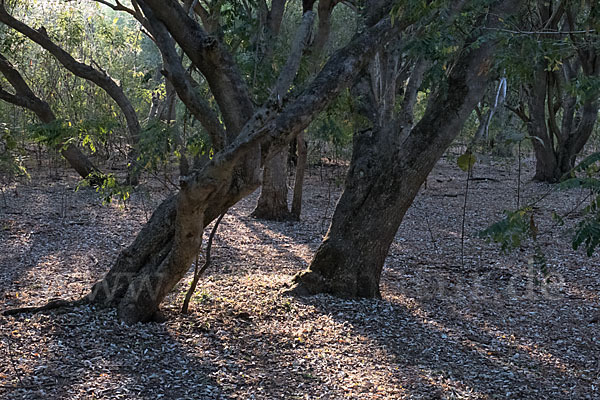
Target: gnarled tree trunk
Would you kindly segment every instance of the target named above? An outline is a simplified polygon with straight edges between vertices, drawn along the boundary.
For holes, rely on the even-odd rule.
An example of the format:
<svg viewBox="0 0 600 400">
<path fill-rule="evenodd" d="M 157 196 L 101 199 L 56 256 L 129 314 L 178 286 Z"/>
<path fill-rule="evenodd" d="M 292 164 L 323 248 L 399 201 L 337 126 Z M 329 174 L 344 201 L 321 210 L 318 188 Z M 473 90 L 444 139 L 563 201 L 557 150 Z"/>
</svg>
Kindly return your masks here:
<svg viewBox="0 0 600 400">
<path fill-rule="evenodd" d="M 351 164 L 348 174 L 345 189 L 336 208 L 329 231 L 314 257 L 308 270 L 296 276 L 290 293 L 303 294 L 328 293 L 344 297 L 380 297 L 379 282 L 385 259 L 400 223 L 430 171 L 459 132 L 466 119 L 482 96 L 489 80 L 489 72 L 495 46 L 494 42 L 487 42 L 477 49 L 469 51 L 469 43 L 462 49 L 460 58 L 452 68 L 446 85 L 434 95 L 419 123 L 412 130 L 408 122 L 412 113 L 411 102 L 405 103 L 402 117 L 393 123 L 380 125 L 371 131 L 362 132 L 355 137 Z M 497 2 L 495 9 L 489 15 L 488 28 L 500 26 L 499 18 L 514 10 L 519 4 L 518 0 Z"/>
<path fill-rule="evenodd" d="M 183 179 L 181 191 L 161 204 L 131 245 L 120 254 L 111 269 L 101 281 L 96 284 L 86 299 L 93 302 L 118 306 L 120 318 L 128 322 L 146 321 L 152 319 L 163 299 L 189 268 L 201 242 L 203 228 L 225 210 L 256 189 L 259 184 L 258 180 L 248 178 L 242 170 L 246 159 L 254 153 L 259 146 L 263 149 L 260 161 L 264 164 L 268 155 L 273 155 L 287 147 L 289 142 L 352 81 L 376 50 L 397 35 L 407 24 L 399 20 L 392 26 L 388 16 L 356 38 L 343 50 L 334 55 L 315 79 L 298 97 L 282 108 L 275 98 L 250 118 L 234 140 L 226 148 L 219 152 L 205 165 Z M 291 56 L 278 79 L 277 88 L 288 87 L 298 68 L 299 60 Z M 173 2 L 167 7 L 161 2 L 139 0 L 140 5 L 157 5 L 151 10 L 166 12 L 159 19 L 166 22 L 170 17 L 170 7 L 175 7 Z M 234 125 L 239 116 L 230 111 L 228 117 Z M 308 26 L 312 17 L 308 15 L 305 21 Z M 178 27 L 184 15 L 178 21 L 172 20 Z M 181 14 L 176 7 L 172 12 Z M 203 63 L 215 61 L 202 59 Z"/>
<path fill-rule="evenodd" d="M 571 53 L 566 53 L 563 59 L 557 62 L 547 59 L 532 66 L 534 78 L 526 86 L 529 115 L 525 114 L 523 104 L 516 110 L 518 115 L 527 125 L 528 132 L 532 140 L 536 158 L 536 171 L 534 180 L 552 183 L 557 182 L 574 167 L 577 155 L 582 151 L 592 133 L 598 114 L 598 89 L 582 84 L 578 95 L 566 89 L 575 82 L 595 80 L 600 76 L 600 55 L 597 48 L 589 37 L 576 37 L 571 34 L 570 39 L 573 45 Z M 585 30 L 594 17 L 593 6 L 589 3 L 590 10 L 585 11 L 586 6 L 578 11 L 580 15 L 576 18 L 576 8 L 571 4 L 557 6 L 554 2 L 540 2 L 538 6 L 538 23 L 546 29 L 556 31 L 563 29 L 576 30 L 579 23 Z"/>
</svg>

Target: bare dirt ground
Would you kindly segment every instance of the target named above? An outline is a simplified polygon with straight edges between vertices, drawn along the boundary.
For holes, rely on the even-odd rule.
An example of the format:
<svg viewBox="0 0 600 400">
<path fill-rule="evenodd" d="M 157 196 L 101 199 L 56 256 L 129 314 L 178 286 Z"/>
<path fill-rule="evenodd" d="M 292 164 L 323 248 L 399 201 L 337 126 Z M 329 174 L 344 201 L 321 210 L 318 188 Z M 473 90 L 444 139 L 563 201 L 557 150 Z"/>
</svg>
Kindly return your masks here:
<svg viewBox="0 0 600 400">
<path fill-rule="evenodd" d="M 502 255 L 498 246 L 477 239 L 477 232 L 502 216 L 502 210 L 516 206 L 516 161 L 489 161 L 476 166 L 474 176 L 479 179 L 471 182 L 468 198 L 463 264 L 460 250 L 465 174 L 448 161 L 442 161 L 433 171 L 401 227 L 389 255 L 382 279 L 383 300 L 345 300 L 323 295 L 299 299 L 282 296 L 279 290 L 306 266 L 326 230 L 337 199 L 342 170 L 314 168 L 307 181 L 302 222 L 293 224 L 265 222 L 249 218 L 257 194 L 237 205 L 222 222 L 213 247 L 213 263 L 196 291 L 189 316 L 178 313 L 192 273 L 178 286 L 164 305 L 169 321 L 129 326 L 117 322 L 114 311 L 84 307 L 0 318 L 0 399 L 503 399 L 600 399 L 600 256 L 588 257 L 571 249 L 568 228 L 551 226 L 550 212 L 567 213 L 587 195 L 579 191 L 553 192 L 535 205 L 540 234 L 538 240 L 548 260 L 550 279 L 546 284 L 529 264 L 534 248 L 529 242 L 513 254 Z M 4 187 L 6 207 L 0 197 L 0 309 L 43 304 L 50 298 L 77 298 L 108 270 L 118 251 L 127 246 L 145 221 L 150 210 L 167 194 L 154 185 L 148 198 L 135 192 L 127 209 L 102 205 L 91 188 L 74 192 L 76 178 L 65 171 L 60 178 L 48 179 L 48 171 L 36 170 L 31 182 Z M 534 199 L 549 191 L 549 186 L 528 181 L 532 174 L 530 161 L 523 170 L 521 203 Z M 572 226 L 579 215 L 576 211 L 566 218 Z"/>
</svg>

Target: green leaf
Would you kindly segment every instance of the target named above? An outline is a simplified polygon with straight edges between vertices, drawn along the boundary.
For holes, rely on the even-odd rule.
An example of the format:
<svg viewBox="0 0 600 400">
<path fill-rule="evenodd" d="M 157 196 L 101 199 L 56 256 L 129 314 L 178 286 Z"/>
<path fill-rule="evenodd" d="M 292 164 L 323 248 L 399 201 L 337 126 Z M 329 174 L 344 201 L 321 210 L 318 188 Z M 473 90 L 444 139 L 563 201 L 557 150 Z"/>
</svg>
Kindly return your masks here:
<svg viewBox="0 0 600 400">
<path fill-rule="evenodd" d="M 468 152 L 459 157 L 457 161 L 457 164 L 460 169 L 466 172 L 472 169 L 475 164 L 477 160 L 475 156 L 472 153 Z"/>
</svg>

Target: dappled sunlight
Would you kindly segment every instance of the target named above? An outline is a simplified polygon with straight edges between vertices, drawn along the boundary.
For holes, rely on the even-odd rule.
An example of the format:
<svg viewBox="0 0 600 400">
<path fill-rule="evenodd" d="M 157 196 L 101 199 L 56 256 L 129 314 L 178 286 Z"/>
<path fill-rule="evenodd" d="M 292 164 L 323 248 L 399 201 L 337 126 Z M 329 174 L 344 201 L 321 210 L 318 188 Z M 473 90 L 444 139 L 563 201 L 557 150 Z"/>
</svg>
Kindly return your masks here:
<svg viewBox="0 0 600 400">
<path fill-rule="evenodd" d="M 221 224 L 214 243 L 213 256 L 220 259 L 224 254 L 229 254 L 228 261 L 240 266 L 240 262 L 249 267 L 254 265 L 258 268 L 281 269 L 281 261 L 285 259 L 283 267 L 298 270 L 304 268 L 311 260 L 313 251 L 311 246 L 310 237 L 303 241 L 294 236 L 293 231 L 299 229 L 294 225 L 286 223 L 260 221 L 236 213 L 227 215 Z M 289 260 L 294 260 L 294 264 L 290 264 Z"/>
<path fill-rule="evenodd" d="M 533 343 L 531 339 L 522 337 L 509 333 L 473 314 L 466 310 L 454 310 L 451 303 L 447 305 L 454 315 L 452 319 L 453 324 L 457 324 L 460 328 L 450 326 L 441 322 L 438 314 L 427 310 L 415 299 L 401 294 L 395 294 L 392 301 L 404 308 L 425 326 L 442 337 L 447 345 L 461 347 L 468 351 L 470 350 L 494 363 L 506 372 L 508 377 L 514 376 L 511 370 L 524 368 L 528 376 L 541 378 L 546 377 L 548 373 L 559 376 L 565 376 L 586 381 L 594 378 L 592 369 L 583 370 L 560 357 L 546 350 L 543 345 Z M 552 372 L 539 368 L 543 366 L 551 368 Z M 442 305 L 438 312 L 444 312 L 444 305 Z"/>
</svg>

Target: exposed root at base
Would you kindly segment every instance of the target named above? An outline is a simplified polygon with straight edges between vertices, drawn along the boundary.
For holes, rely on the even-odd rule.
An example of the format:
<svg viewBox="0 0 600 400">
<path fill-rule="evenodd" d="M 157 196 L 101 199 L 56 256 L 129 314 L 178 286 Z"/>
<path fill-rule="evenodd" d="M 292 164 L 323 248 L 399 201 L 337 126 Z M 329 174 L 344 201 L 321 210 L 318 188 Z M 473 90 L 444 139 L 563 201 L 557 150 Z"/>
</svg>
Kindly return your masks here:
<svg viewBox="0 0 600 400">
<path fill-rule="evenodd" d="M 46 304 L 42 306 L 34 307 L 23 307 L 4 310 L 1 314 L 5 316 L 16 315 L 24 313 L 34 313 L 61 308 L 71 308 L 90 303 L 88 299 L 86 297 L 76 300 L 62 300 L 64 299 L 51 300 Z"/>
</svg>

